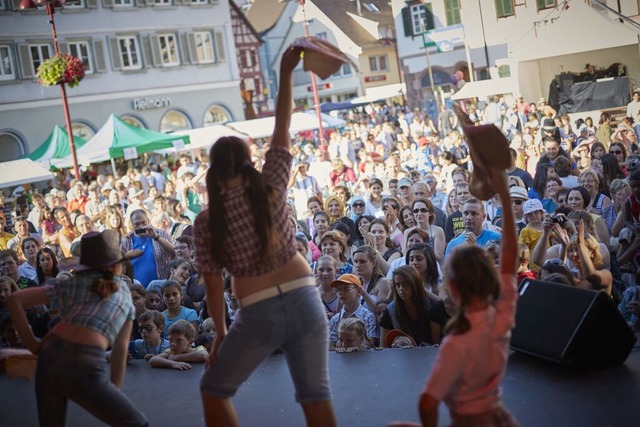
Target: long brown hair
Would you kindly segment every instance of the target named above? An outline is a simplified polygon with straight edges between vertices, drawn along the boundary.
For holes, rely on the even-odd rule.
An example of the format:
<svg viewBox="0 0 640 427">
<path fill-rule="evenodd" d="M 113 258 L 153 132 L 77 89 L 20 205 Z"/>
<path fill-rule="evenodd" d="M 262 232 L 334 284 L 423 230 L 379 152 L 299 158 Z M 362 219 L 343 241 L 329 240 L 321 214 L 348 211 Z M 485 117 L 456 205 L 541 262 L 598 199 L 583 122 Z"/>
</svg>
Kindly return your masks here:
<svg viewBox="0 0 640 427">
<path fill-rule="evenodd" d="M 449 255 L 445 269 L 447 282 L 454 282 L 459 295 L 460 305 L 458 312 L 449 321 L 445 327 L 445 333 L 451 333 L 456 335 L 465 333 L 472 327 L 465 314 L 465 309 L 473 298 L 487 298 L 492 304 L 500 297 L 501 291 L 500 279 L 492 257 L 482 248 L 476 246 L 458 247 Z"/>
<path fill-rule="evenodd" d="M 211 248 L 214 258 L 223 265 L 229 265 L 229 257 L 225 245 L 228 229 L 224 204 L 224 190 L 221 183 L 238 176 L 242 177 L 243 183 L 247 185 L 247 195 L 250 202 L 257 235 L 260 243 L 261 261 L 265 261 L 276 254 L 283 245 L 282 238 L 276 231 L 274 225 L 272 200 L 274 196 L 273 188 L 264 180 L 260 172 L 255 169 L 252 163 L 248 146 L 242 139 L 230 135 L 219 139 L 212 147 L 210 153 L 210 167 L 207 173 L 206 179 L 209 204 L 209 228 L 211 236 Z"/>
</svg>

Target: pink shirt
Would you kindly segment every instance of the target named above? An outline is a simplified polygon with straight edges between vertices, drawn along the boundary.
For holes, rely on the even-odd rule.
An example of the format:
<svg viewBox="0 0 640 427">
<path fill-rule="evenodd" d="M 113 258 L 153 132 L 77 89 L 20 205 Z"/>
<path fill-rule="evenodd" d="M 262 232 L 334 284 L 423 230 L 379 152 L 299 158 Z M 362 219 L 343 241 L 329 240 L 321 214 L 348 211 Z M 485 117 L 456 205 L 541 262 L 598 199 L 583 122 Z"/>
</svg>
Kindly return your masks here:
<svg viewBox="0 0 640 427">
<path fill-rule="evenodd" d="M 230 261 L 230 265 L 223 265 L 214 258 L 211 252 L 211 236 L 208 224 L 208 210 L 202 211 L 195 220 L 193 233 L 196 247 L 195 263 L 198 273 L 218 273 L 225 267 L 231 275 L 239 277 L 256 276 L 275 270 L 290 261 L 297 252 L 295 233 L 288 214 L 289 208 L 286 202 L 288 181 L 291 171 L 292 157 L 287 148 L 272 146 L 266 154 L 262 172 L 263 179 L 275 190 L 272 208 L 275 231 L 283 238 L 284 247 L 267 263 L 260 262 L 261 243 L 257 235 L 247 186 L 240 186 L 230 189 L 223 195 L 226 221 L 228 229 L 225 245 Z"/>
<path fill-rule="evenodd" d="M 447 335 L 443 341 L 424 391 L 437 400 L 444 400 L 451 412 L 462 414 L 476 414 L 492 410 L 500 401 L 501 393 L 500 384 L 505 374 L 508 358 L 511 330 L 515 325 L 515 312 L 517 297 L 515 275 L 501 275 L 502 295 L 495 305 L 485 310 L 466 315 L 471 324 L 471 329 L 462 335 Z"/>
</svg>

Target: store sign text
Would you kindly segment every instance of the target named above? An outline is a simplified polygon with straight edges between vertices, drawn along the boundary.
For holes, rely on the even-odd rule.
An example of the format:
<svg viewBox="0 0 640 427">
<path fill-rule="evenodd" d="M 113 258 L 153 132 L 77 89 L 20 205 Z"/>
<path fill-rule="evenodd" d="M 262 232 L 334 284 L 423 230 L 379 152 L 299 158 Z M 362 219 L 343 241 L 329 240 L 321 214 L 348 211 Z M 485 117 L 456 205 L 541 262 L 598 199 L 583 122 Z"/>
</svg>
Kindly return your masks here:
<svg viewBox="0 0 640 427">
<path fill-rule="evenodd" d="M 173 104 L 172 103 L 171 98 L 136 98 L 132 100 L 133 105 L 133 109 L 137 111 L 169 107 Z"/>
</svg>

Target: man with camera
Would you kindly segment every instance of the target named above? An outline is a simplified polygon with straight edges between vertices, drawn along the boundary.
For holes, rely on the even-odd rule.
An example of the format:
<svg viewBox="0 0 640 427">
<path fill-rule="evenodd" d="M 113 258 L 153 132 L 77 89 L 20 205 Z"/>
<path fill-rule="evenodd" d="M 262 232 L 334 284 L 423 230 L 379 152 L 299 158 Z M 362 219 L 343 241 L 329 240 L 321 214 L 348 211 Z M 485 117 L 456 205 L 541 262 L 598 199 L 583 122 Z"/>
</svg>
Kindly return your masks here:
<svg viewBox="0 0 640 427">
<path fill-rule="evenodd" d="M 141 208 L 130 213 L 130 220 L 132 225 L 133 231 L 123 237 L 120 245 L 123 254 L 130 250 L 141 250 L 143 255 L 131 261 L 133 266 L 134 274 L 134 279 L 138 280 L 145 288 L 151 280 L 167 278 L 169 275 L 169 262 L 175 258 L 175 252 L 167 234 L 163 231 L 150 226 L 147 212 Z"/>
</svg>

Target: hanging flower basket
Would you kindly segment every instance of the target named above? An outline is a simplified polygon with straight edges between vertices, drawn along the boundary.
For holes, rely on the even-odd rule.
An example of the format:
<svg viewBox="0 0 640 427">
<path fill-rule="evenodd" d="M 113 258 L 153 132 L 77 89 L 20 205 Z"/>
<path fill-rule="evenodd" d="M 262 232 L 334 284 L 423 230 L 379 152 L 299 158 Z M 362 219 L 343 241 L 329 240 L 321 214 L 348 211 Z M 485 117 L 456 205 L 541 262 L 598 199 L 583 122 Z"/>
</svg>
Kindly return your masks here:
<svg viewBox="0 0 640 427">
<path fill-rule="evenodd" d="M 44 86 L 50 86 L 64 83 L 69 85 L 69 87 L 76 87 L 85 76 L 85 67 L 83 62 L 78 58 L 69 54 L 56 54 L 51 58 L 42 63 L 38 68 L 36 75 L 39 83 Z"/>
</svg>

